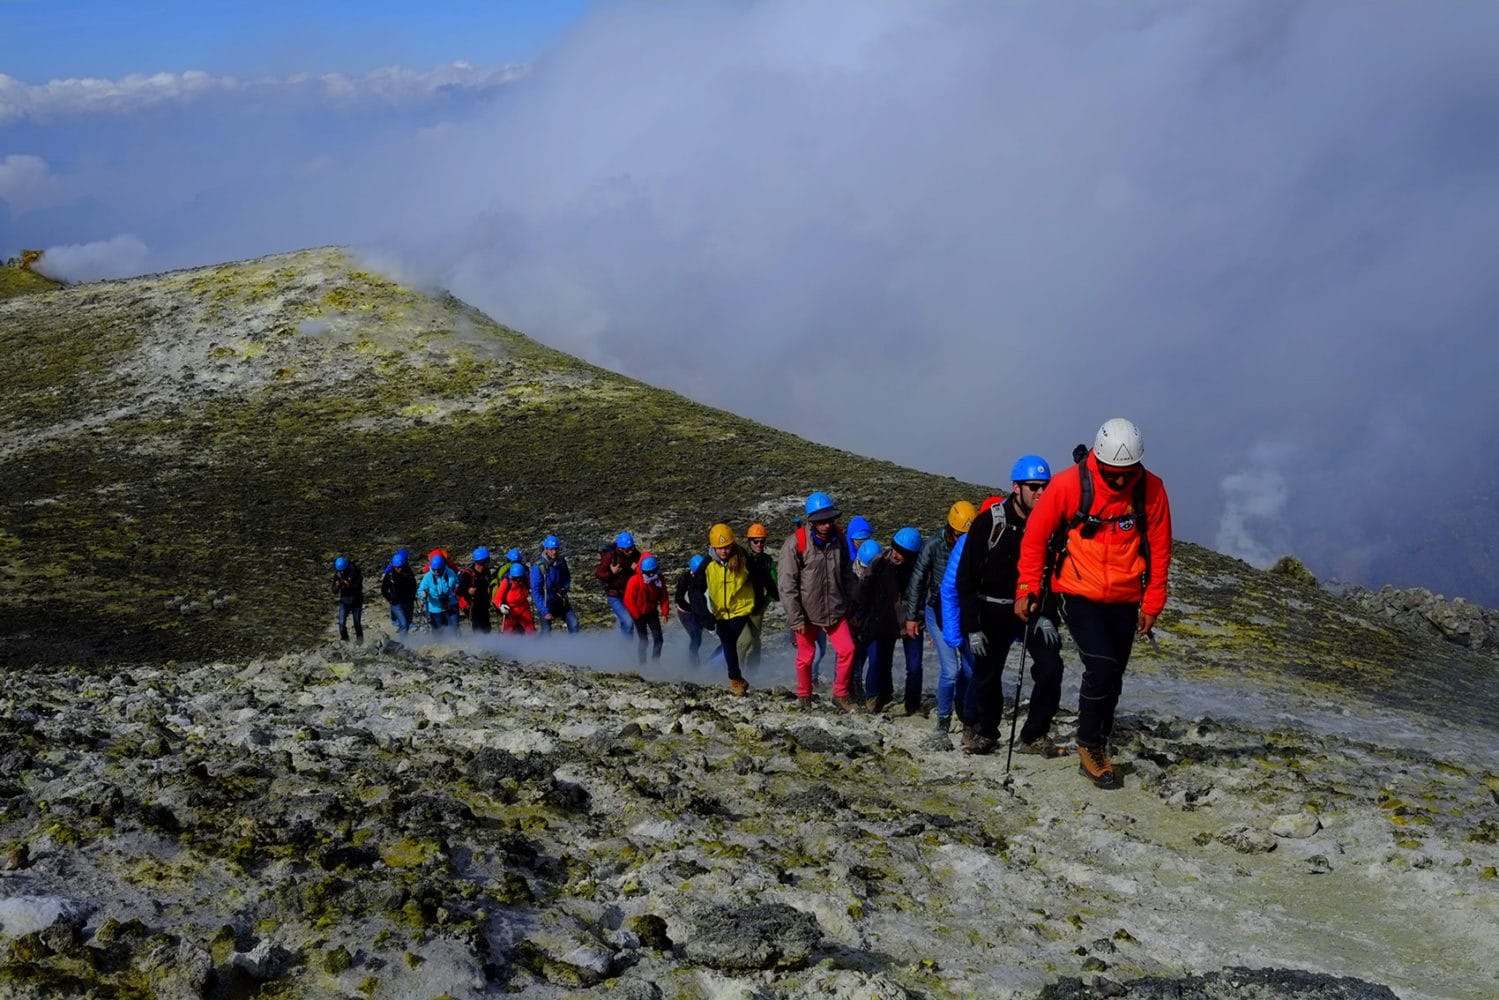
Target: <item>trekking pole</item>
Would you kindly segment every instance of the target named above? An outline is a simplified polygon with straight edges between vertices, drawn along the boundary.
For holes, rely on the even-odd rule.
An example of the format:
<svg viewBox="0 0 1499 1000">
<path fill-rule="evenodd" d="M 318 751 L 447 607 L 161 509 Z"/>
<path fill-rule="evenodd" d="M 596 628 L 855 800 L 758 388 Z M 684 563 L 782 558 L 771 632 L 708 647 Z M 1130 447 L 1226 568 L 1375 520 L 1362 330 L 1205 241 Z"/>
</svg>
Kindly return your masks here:
<svg viewBox="0 0 1499 1000">
<path fill-rule="evenodd" d="M 1035 626 L 1035 618 L 1042 614 L 1049 588 L 1049 579 L 1042 589 L 1034 612 L 1026 623 L 1026 627 L 1023 633 L 1022 648 L 1017 686 L 1012 714 L 1012 722 L 1006 758 L 1004 785 L 1008 786 L 1010 780 L 1009 776 L 1013 754 L 1013 746 L 1017 729 L 1021 695 L 1023 687 L 1025 660 L 1028 650 L 1028 645 Z"/>
</svg>

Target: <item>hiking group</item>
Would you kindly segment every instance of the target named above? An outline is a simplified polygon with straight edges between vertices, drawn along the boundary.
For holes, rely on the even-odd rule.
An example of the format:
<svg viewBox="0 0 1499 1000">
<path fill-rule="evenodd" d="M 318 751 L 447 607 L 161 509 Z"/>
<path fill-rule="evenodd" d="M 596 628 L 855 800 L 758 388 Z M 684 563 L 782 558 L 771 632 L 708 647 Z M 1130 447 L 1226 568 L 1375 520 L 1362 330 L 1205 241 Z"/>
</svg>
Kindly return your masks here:
<svg viewBox="0 0 1499 1000">
<path fill-rule="evenodd" d="M 955 714 L 962 724 L 961 748 L 968 754 L 991 754 L 999 745 L 1004 703 L 1002 673 L 1011 645 L 1020 644 L 1021 678 L 1030 659 L 1032 688 L 1026 718 L 1015 739 L 1021 698 L 1017 687 L 1008 745 L 1015 751 L 1051 758 L 1068 752 L 1049 735 L 1060 701 L 1063 670 L 1060 626 L 1066 626 L 1082 662 L 1076 742 L 1080 771 L 1099 788 L 1118 785 L 1107 748 L 1134 638 L 1149 634 L 1166 601 L 1171 549 L 1170 507 L 1162 481 L 1142 466 L 1143 437 L 1132 422 L 1116 417 L 1101 425 L 1091 450 L 1079 444 L 1071 465 L 1054 475 L 1043 457 L 1025 454 L 1011 466 L 1011 491 L 975 506 L 965 499 L 952 504 L 942 531 L 925 540 L 915 527 L 901 527 L 883 547 L 866 518 L 851 517 L 846 531 L 840 527 L 841 511 L 829 493 L 812 492 L 793 532 L 772 557 L 764 524 L 751 524 L 741 545 L 728 523 L 712 525 L 706 553 L 692 556 L 668 590 L 657 556 L 639 549 L 628 531 L 601 549 L 594 574 L 624 636 L 635 636 L 639 662 L 661 655 L 664 623 L 674 611 L 689 640 L 688 658 L 698 664 L 706 632 L 716 634 L 733 695 L 749 692 L 742 668 L 760 661 L 765 610 L 773 600 L 781 602 L 795 649 L 796 694 L 801 707 L 814 705 L 815 665 L 829 645 L 835 657 L 831 702 L 845 712 L 883 712 L 895 703 L 894 656 L 898 645 L 906 668 L 900 704 L 906 715 L 922 714 L 924 633 L 938 650 L 937 730 L 948 734 Z M 556 535 L 544 538 L 542 558 L 528 568 L 518 548 L 492 573 L 488 549 L 475 549 L 470 565 L 455 571 L 446 552 L 434 549 L 419 580 L 401 549 L 382 573 L 381 591 L 399 633 L 410 629 L 416 602 L 422 601 L 433 631 L 455 630 L 465 615 L 475 632 L 491 632 L 496 611 L 501 632 L 548 632 L 555 623 L 579 631 L 570 596 L 572 576 Z M 361 641 L 362 582 L 357 565 L 340 555 L 333 579 L 341 638 L 350 618 Z"/>
</svg>

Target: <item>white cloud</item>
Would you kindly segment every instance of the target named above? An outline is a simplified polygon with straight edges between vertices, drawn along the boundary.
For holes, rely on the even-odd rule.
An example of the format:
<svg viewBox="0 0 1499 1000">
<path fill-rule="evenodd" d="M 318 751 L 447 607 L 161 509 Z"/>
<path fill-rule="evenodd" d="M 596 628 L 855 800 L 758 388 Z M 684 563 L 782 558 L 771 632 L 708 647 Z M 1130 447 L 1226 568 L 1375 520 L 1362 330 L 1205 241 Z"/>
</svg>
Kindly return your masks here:
<svg viewBox="0 0 1499 1000">
<path fill-rule="evenodd" d="M 23 154 L 10 154 L 0 161 L 0 198 L 15 210 L 24 211 L 46 206 L 56 198 L 61 187 L 59 180 L 52 174 L 46 161 L 38 156 Z"/>
<path fill-rule="evenodd" d="M 400 67 L 381 68 L 357 78 L 337 74 L 305 74 L 244 80 L 231 76 L 217 76 L 198 70 L 129 75 L 118 79 L 68 78 L 32 85 L 0 72 L 0 126 L 23 120 L 47 122 L 76 117 L 129 114 L 157 107 L 183 104 L 215 94 L 249 93 L 259 97 L 276 96 L 321 99 L 337 104 L 376 103 L 391 105 L 415 104 L 437 99 L 449 93 L 485 94 L 527 75 L 527 66 L 513 65 L 482 69 L 462 61 L 423 72 Z"/>
<path fill-rule="evenodd" d="M 148 253 L 145 243 L 134 235 L 122 234 L 108 240 L 48 248 L 34 267 L 39 273 L 58 280 L 71 282 L 100 280 L 132 276 L 142 272 Z"/>
</svg>

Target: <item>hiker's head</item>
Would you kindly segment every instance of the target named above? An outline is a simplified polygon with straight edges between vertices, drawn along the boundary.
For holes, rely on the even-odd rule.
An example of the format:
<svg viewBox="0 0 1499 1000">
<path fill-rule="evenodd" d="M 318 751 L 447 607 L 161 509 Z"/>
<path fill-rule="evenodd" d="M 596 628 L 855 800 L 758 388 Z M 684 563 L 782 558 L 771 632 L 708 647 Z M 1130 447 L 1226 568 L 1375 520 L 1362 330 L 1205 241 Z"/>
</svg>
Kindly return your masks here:
<svg viewBox="0 0 1499 1000">
<path fill-rule="evenodd" d="M 341 556 L 336 558 L 334 565 L 335 571 L 341 573 L 347 570 L 349 565 L 348 558 Z"/>
<path fill-rule="evenodd" d="M 847 530 L 848 537 L 855 543 L 860 543 L 874 536 L 872 525 L 865 517 L 857 515 L 851 518 Z"/>
<path fill-rule="evenodd" d="M 805 516 L 819 538 L 827 538 L 832 532 L 834 523 L 840 515 L 835 503 L 829 494 L 820 491 L 809 494 L 805 506 Z"/>
<path fill-rule="evenodd" d="M 489 560 L 490 556 L 489 550 L 485 546 L 480 546 L 473 551 L 472 560 L 475 564 L 485 563 Z"/>
<path fill-rule="evenodd" d="M 746 538 L 753 551 L 760 551 L 767 542 L 768 532 L 764 524 L 756 522 L 750 526 L 746 533 Z"/>
<path fill-rule="evenodd" d="M 1143 457 L 1143 438 L 1138 427 L 1127 419 L 1115 417 L 1105 422 L 1100 428 L 1096 436 L 1093 451 L 1100 465 L 1106 465 L 1118 468 L 1138 466 Z"/>
<path fill-rule="evenodd" d="M 922 546 L 922 538 L 919 530 L 913 527 L 903 527 L 895 533 L 892 542 L 892 560 L 897 565 L 903 564 L 906 560 L 914 558 Z"/>
<path fill-rule="evenodd" d="M 947 525 L 955 535 L 965 534 L 969 529 L 978 512 L 972 503 L 966 500 L 959 500 L 952 505 L 947 515 Z"/>
<path fill-rule="evenodd" d="M 1132 483 L 1140 471 L 1140 465 L 1120 466 L 1114 466 L 1099 462 L 1098 467 L 1100 477 L 1112 490 L 1117 491 L 1123 490 Z"/>
<path fill-rule="evenodd" d="M 556 559 L 560 546 L 560 542 L 556 535 L 548 535 L 543 539 L 542 546 L 543 552 L 548 559 Z"/>
<path fill-rule="evenodd" d="M 859 567 L 866 568 L 879 556 L 882 550 L 878 541 L 872 538 L 865 541 L 857 548 L 856 561 Z"/>
<path fill-rule="evenodd" d="M 1019 458 L 1012 467 L 1012 488 L 1020 513 L 1028 514 L 1049 484 L 1052 476 L 1048 463 L 1039 455 L 1029 454 Z"/>
</svg>

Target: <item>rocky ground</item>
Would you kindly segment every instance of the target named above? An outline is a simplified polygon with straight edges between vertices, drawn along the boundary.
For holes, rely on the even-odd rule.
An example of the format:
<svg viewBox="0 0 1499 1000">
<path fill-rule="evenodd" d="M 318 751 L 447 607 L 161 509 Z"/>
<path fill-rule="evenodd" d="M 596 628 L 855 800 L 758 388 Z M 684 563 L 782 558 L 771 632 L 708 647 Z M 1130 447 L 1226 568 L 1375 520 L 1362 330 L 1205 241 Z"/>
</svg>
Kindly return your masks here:
<svg viewBox="0 0 1499 1000">
<path fill-rule="evenodd" d="M 706 667 L 697 682 L 588 671 L 537 656 L 632 665 L 634 651 L 609 635 L 519 645 L 402 647 L 384 639 L 247 662 L 14 670 L 0 680 L 0 996 L 474 997 L 521 991 L 534 997 L 1128 997 L 1487 998 L 1499 993 L 1499 781 L 1493 732 L 1421 740 L 1422 720 L 1371 714 L 1351 738 L 1284 697 L 1271 712 L 1224 692 L 1223 704 L 1249 706 L 1243 720 L 1180 712 L 1184 682 L 1151 667 L 1127 681 L 1117 746 L 1125 787 L 1109 794 L 1085 784 L 1071 759 L 1045 760 L 963 757 L 925 719 L 861 716 L 795 711 L 784 662 L 761 666 L 749 698 L 734 699 Z"/>
</svg>

